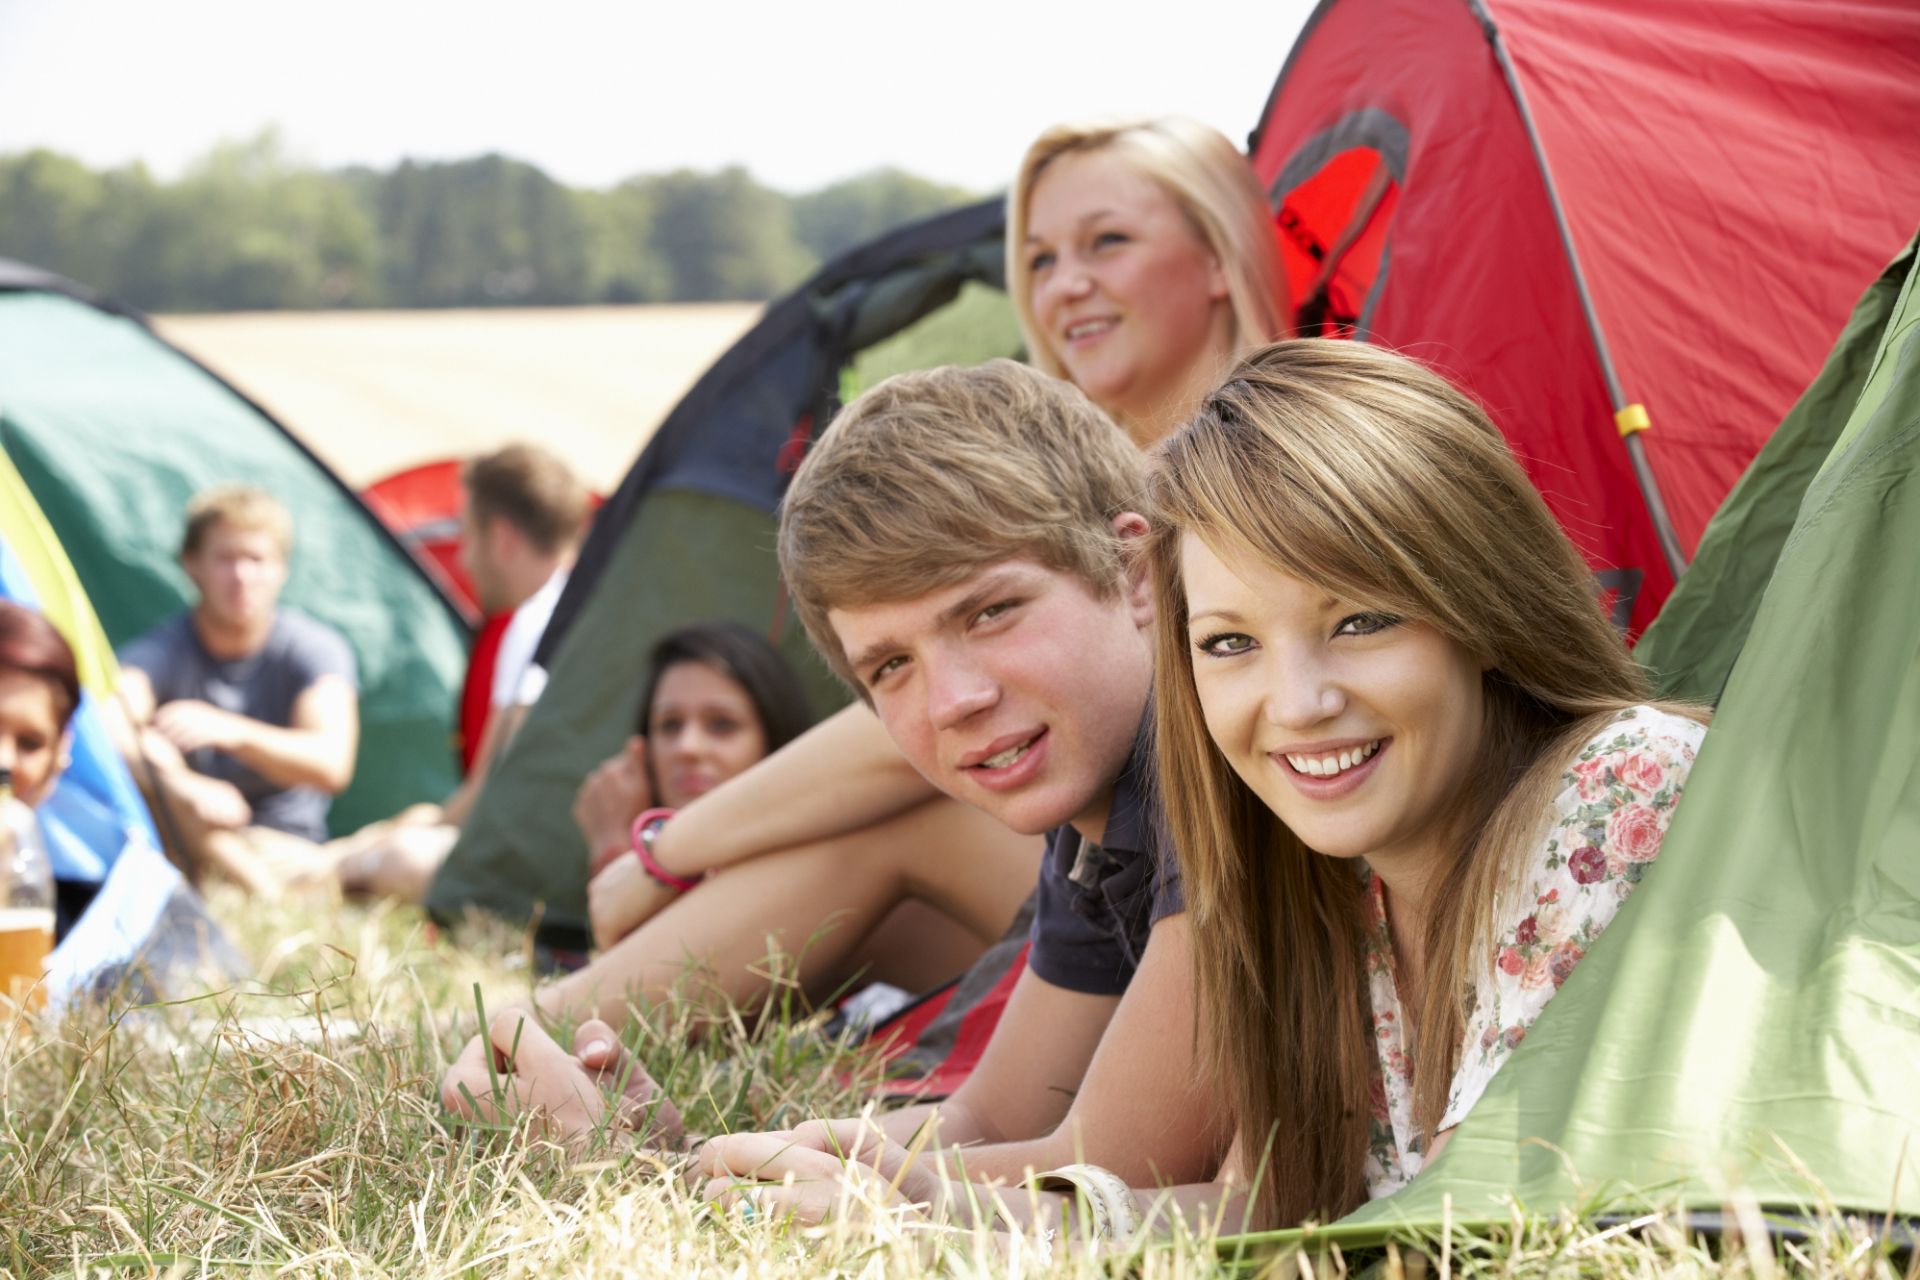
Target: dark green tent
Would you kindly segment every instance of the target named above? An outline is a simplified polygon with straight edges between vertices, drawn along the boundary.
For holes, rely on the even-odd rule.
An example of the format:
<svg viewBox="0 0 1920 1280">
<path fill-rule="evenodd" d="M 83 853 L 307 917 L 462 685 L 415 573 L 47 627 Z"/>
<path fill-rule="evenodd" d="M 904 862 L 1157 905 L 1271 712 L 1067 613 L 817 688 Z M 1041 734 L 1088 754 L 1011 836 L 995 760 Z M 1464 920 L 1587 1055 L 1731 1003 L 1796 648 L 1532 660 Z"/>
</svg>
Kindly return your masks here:
<svg viewBox="0 0 1920 1280">
<path fill-rule="evenodd" d="M 196 491 L 224 481 L 252 483 L 273 492 L 293 513 L 297 543 L 284 600 L 339 628 L 354 645 L 362 683 L 362 744 L 353 784 L 333 805 L 332 825 L 342 831 L 448 792 L 456 781 L 449 741 L 453 702 L 465 667 L 468 632 L 454 606 L 348 488 L 264 410 L 158 336 L 140 316 L 54 276 L 0 260 L 0 441 L 63 544 L 110 640 L 118 646 L 189 603 L 190 586 L 175 560 L 185 504 Z"/>
<path fill-rule="evenodd" d="M 475 811 L 433 885 L 427 905 L 441 915 L 475 905 L 518 920 L 538 913 L 544 937 L 558 945 L 584 946 L 586 850 L 569 814 L 579 779 L 632 731 L 646 653 L 667 630 L 696 621 L 728 618 L 770 631 L 812 683 L 819 709 L 837 705 L 844 695 L 811 651 L 780 594 L 774 555 L 774 510 L 801 452 L 852 389 L 903 368 L 1016 354 L 1021 341 L 1002 289 L 1001 204 L 994 199 L 903 228 L 838 258 L 769 310 L 759 323 L 713 366 L 670 414 L 598 517 L 538 652 L 552 680 L 488 780 Z"/>
</svg>

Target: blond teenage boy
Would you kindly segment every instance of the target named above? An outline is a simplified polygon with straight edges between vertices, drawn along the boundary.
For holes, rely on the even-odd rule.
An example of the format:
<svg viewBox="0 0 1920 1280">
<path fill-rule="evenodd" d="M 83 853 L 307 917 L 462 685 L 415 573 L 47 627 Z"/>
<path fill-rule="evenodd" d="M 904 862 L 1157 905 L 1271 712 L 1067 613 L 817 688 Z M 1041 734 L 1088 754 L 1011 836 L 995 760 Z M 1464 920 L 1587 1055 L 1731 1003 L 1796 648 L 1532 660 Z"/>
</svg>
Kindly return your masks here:
<svg viewBox="0 0 1920 1280">
<path fill-rule="evenodd" d="M 925 782 L 1024 833 L 1048 833 L 1030 959 L 980 1065 L 951 1099 L 886 1114 L 880 1127 L 901 1142 L 934 1117 L 942 1145 L 965 1146 L 972 1176 L 1009 1176 L 1085 1158 L 1148 1181 L 1205 1178 L 1220 1159 L 1223 1129 L 1196 1083 L 1187 942 L 1176 883 L 1160 873 L 1141 737 L 1152 677 L 1148 585 L 1128 567 L 1126 542 L 1146 529 L 1134 507 L 1142 468 L 1137 451 L 1078 390 L 1008 361 L 985 366 L 905 375 L 878 386 L 844 410 L 797 475 L 782 511 L 781 556 L 788 587 L 816 645 L 878 717 Z M 628 1068 L 610 1028 L 595 1019 L 580 1026 L 569 1054 L 518 1011 L 498 1017 L 447 1074 L 442 1098 L 452 1111 L 492 1115 L 487 1058 L 516 1055 L 504 1086 L 511 1105 L 540 1108 L 561 1131 L 597 1124 L 610 1106 L 601 1085 Z M 652 1093 L 638 1072 L 625 1105 Z M 780 1142 L 826 1140 L 818 1131 L 780 1137 Z"/>
<path fill-rule="evenodd" d="M 353 774 L 359 733 L 357 679 L 353 652 L 343 636 L 314 618 L 279 605 L 293 542 L 292 520 L 284 507 L 264 490 L 227 485 L 198 495 L 188 505 L 179 561 L 199 596 L 191 609 L 164 622 L 120 650 L 120 693 L 138 741 L 122 744 L 168 814 L 194 868 L 219 872 L 257 891 L 271 891 L 317 864 L 332 796 L 345 789 Z"/>
</svg>

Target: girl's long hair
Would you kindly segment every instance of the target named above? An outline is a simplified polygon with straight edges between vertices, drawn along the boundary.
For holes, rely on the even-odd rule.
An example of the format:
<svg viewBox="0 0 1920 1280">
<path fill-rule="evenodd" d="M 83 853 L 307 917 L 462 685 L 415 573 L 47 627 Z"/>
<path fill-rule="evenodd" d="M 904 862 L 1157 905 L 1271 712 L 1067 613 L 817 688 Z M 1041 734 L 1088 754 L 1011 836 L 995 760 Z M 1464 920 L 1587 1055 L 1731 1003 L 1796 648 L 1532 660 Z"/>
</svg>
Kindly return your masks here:
<svg viewBox="0 0 1920 1280">
<path fill-rule="evenodd" d="M 1261 1167 L 1257 1201 L 1264 1219 L 1285 1223 L 1340 1215 L 1361 1203 L 1377 1053 L 1370 1030 L 1361 882 L 1351 863 L 1311 852 L 1240 780 L 1209 736 L 1195 686 L 1178 549 L 1189 533 L 1221 553 L 1247 555 L 1343 598 L 1429 624 L 1491 665 L 1484 677 L 1484 742 L 1469 785 L 1450 808 L 1451 860 L 1437 871 L 1424 938 L 1425 996 L 1413 1016 L 1416 1122 L 1429 1138 L 1446 1105 L 1476 966 L 1492 963 L 1488 935 L 1507 875 L 1540 836 L 1547 806 L 1575 748 L 1616 712 L 1647 699 L 1646 680 L 1601 610 L 1591 574 L 1479 406 L 1419 364 L 1371 345 L 1308 338 L 1274 344 L 1247 356 L 1183 430 L 1159 447 L 1149 485 L 1151 532 L 1144 547 L 1156 584 L 1157 750 L 1164 805 L 1184 880 L 1201 1000 L 1202 1058 L 1236 1120 L 1247 1171 Z"/>
</svg>

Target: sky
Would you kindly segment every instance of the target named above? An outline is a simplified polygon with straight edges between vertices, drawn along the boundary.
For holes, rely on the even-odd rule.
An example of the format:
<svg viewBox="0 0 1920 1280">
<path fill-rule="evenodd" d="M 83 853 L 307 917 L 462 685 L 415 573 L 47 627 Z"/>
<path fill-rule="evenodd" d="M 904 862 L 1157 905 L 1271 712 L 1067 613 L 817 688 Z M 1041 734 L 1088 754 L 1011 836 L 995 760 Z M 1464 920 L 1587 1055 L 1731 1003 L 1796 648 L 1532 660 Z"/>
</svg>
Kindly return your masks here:
<svg viewBox="0 0 1920 1280">
<path fill-rule="evenodd" d="M 137 159 L 170 178 L 215 144 L 276 127 L 294 157 L 323 167 L 457 158 L 495 151 L 533 162 L 568 185 L 602 187 L 638 173 L 742 164 L 767 184 L 796 193 L 887 164 L 982 192 L 1003 186 L 1025 144 L 1058 119 L 1177 112 L 1199 117 L 1243 144 L 1313 0 L 1200 0 L 1153 7 L 975 0 L 956 5 L 856 0 L 633 3 L 368 0 L 0 0 L 0 154 L 49 146 L 101 168 Z"/>
</svg>

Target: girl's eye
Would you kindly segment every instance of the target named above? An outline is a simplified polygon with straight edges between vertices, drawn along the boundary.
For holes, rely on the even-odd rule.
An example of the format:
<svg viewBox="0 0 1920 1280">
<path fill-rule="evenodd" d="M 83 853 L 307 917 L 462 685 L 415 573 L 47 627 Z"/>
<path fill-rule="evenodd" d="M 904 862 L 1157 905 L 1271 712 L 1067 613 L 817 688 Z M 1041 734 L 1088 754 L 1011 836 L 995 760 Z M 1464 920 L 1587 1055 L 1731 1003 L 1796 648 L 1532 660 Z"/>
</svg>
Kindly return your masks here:
<svg viewBox="0 0 1920 1280">
<path fill-rule="evenodd" d="M 1055 260 L 1055 255 L 1051 252 L 1041 252 L 1033 255 L 1029 261 L 1028 266 L 1030 273 L 1038 273 L 1052 266 Z"/>
<path fill-rule="evenodd" d="M 677 736 L 681 731 L 684 725 L 683 721 L 679 719 L 667 719 L 660 722 L 656 727 L 655 733 L 665 737 Z"/>
<path fill-rule="evenodd" d="M 1126 234 L 1111 230 L 1098 233 L 1093 239 L 1093 243 L 1096 248 L 1103 248 L 1125 243 L 1130 239 Z"/>
<path fill-rule="evenodd" d="M 706 727 L 709 734 L 715 737 L 723 737 L 731 735 L 739 729 L 739 723 L 730 717 L 716 717 L 709 720 Z"/>
<path fill-rule="evenodd" d="M 1195 647 L 1208 657 L 1219 658 L 1229 657 L 1250 651 L 1254 646 L 1252 639 L 1242 633 L 1216 633 L 1197 641 Z"/>
<path fill-rule="evenodd" d="M 1375 634 L 1397 625 L 1402 621 L 1398 616 L 1380 612 L 1360 612 L 1342 619 L 1335 629 L 1335 634 L 1359 636 Z"/>
</svg>

